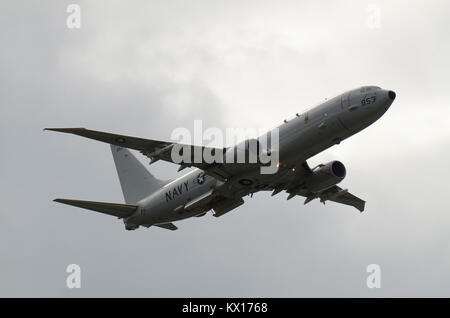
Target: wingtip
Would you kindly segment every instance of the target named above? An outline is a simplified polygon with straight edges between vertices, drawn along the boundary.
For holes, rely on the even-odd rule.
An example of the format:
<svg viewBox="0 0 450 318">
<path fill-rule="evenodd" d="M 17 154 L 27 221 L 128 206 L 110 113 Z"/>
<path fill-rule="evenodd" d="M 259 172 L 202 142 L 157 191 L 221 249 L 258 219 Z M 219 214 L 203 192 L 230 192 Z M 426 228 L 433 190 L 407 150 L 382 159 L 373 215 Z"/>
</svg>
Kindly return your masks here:
<svg viewBox="0 0 450 318">
<path fill-rule="evenodd" d="M 84 130 L 87 128 L 78 127 L 80 128 L 45 128 L 42 130 L 47 131 L 65 132 L 71 132 L 80 130 Z"/>
<path fill-rule="evenodd" d="M 76 201 L 77 200 L 65 199 L 61 198 L 57 198 L 52 201 L 54 202 L 65 204 L 69 204 L 68 203 Z"/>
<path fill-rule="evenodd" d="M 359 206 L 356 208 L 361 212 L 359 213 L 363 213 L 365 209 L 365 206 L 366 202 L 364 202 Z"/>
</svg>

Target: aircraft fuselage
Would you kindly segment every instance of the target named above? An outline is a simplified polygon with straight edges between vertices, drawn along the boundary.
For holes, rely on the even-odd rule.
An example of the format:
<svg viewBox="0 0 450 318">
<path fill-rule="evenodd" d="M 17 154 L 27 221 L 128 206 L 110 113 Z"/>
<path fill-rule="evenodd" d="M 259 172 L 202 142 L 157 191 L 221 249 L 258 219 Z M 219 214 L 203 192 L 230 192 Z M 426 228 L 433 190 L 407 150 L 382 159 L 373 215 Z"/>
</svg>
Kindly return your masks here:
<svg viewBox="0 0 450 318">
<path fill-rule="evenodd" d="M 284 122 L 277 128 L 279 132 L 279 150 L 280 166 L 276 174 L 260 174 L 258 170 L 248 171 L 246 176 L 240 176 L 236 182 L 249 179 L 248 186 L 236 193 L 239 197 L 259 191 L 264 190 L 264 184 L 269 184 L 278 178 L 285 178 L 296 166 L 311 157 L 357 133 L 379 119 L 387 110 L 395 98 L 396 93 L 373 86 L 367 86 L 346 92 L 324 102 L 319 105 Z M 123 221 L 130 228 L 171 222 L 202 214 L 207 211 L 190 211 L 184 207 L 215 189 L 219 189 L 225 183 L 205 174 L 201 169 L 195 169 L 175 180 L 138 202 L 139 207 L 135 213 Z"/>
</svg>

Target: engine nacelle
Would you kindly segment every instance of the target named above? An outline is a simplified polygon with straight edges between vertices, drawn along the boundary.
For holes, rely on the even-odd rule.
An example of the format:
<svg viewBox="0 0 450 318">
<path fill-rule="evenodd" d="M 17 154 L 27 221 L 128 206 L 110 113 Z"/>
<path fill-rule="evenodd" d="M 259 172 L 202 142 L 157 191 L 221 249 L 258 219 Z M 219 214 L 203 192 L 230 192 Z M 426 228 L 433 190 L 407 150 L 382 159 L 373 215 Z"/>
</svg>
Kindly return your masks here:
<svg viewBox="0 0 450 318">
<path fill-rule="evenodd" d="M 346 174 L 346 169 L 344 165 L 339 161 L 333 161 L 328 163 L 319 165 L 312 170 L 312 174 L 307 178 L 305 184 L 308 190 L 315 193 L 325 190 L 339 183 L 345 178 Z"/>
</svg>

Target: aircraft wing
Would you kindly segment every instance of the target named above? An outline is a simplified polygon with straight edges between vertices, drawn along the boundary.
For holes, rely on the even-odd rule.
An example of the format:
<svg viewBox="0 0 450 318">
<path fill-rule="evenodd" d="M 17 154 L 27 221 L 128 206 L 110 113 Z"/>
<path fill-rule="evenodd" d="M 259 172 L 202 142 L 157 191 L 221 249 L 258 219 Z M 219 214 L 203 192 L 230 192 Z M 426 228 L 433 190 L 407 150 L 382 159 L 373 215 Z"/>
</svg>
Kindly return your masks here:
<svg viewBox="0 0 450 318">
<path fill-rule="evenodd" d="M 329 200 L 334 202 L 343 204 L 355 207 L 357 209 L 361 212 L 363 212 L 365 207 L 365 201 L 348 192 L 347 188 L 345 190 L 336 185 L 332 187 L 321 192 L 316 194 L 306 193 L 298 193 L 298 194 L 306 197 L 305 204 L 306 204 L 316 198 L 319 198 L 322 203 L 324 203 Z"/>
<path fill-rule="evenodd" d="M 365 201 L 348 192 L 348 189 L 343 189 L 336 185 L 317 193 L 310 192 L 304 185 L 304 181 L 308 174 L 311 173 L 311 170 L 305 161 L 301 166 L 302 169 L 298 168 L 296 172 L 300 175 L 294 179 L 291 183 L 284 187 L 276 188 L 275 186 L 273 195 L 284 190 L 289 193 L 288 200 L 297 195 L 306 197 L 304 205 L 317 198 L 324 204 L 327 200 L 351 206 L 353 206 L 361 212 L 363 212 L 365 207 Z"/>
<path fill-rule="evenodd" d="M 99 141 L 111 144 L 140 151 L 149 150 L 160 148 L 172 144 L 165 142 L 128 136 L 116 134 L 109 133 L 81 128 L 45 128 L 44 130 L 56 131 L 59 132 L 75 134 L 81 136 Z"/>
<path fill-rule="evenodd" d="M 160 159 L 171 162 L 173 162 L 171 156 L 172 147 L 177 143 L 147 139 L 123 135 L 91 130 L 84 128 L 45 128 L 44 130 L 54 131 L 73 134 L 92 139 L 114 145 L 137 150 L 148 157 L 154 162 Z M 202 152 L 205 148 L 210 149 L 213 153 L 216 151 L 225 151 L 223 149 L 200 146 L 190 145 L 191 149 L 191 162 L 194 162 L 193 157 L 195 152 L 195 148 L 201 148 Z M 206 163 L 192 163 L 192 165 L 200 168 L 205 167 Z M 180 145 L 189 147 L 189 145 L 184 145 L 178 144 Z"/>
<path fill-rule="evenodd" d="M 251 182 L 255 189 L 262 190 L 270 190 L 274 189 L 278 192 L 287 189 L 290 183 L 294 182 L 298 183 L 310 169 L 304 161 L 301 168 L 297 169 L 295 174 L 289 173 L 291 169 L 280 167 L 284 172 L 277 176 L 282 180 L 272 180 L 272 175 L 261 176 L 259 173 L 258 164 L 246 163 L 207 163 L 205 162 L 195 163 L 193 159 L 196 148 L 200 147 L 203 152 L 206 148 L 215 152 L 219 151 L 225 152 L 227 148 L 210 148 L 191 145 L 191 152 L 192 158 L 191 163 L 187 164 L 182 163 L 179 170 L 189 166 L 193 166 L 201 169 L 207 174 L 223 182 L 226 182 L 226 187 L 222 187 L 220 191 L 222 196 L 229 197 L 241 197 L 249 193 L 248 182 Z M 172 147 L 177 143 L 135 137 L 92 130 L 84 128 L 44 128 L 47 130 L 73 134 L 126 148 L 137 150 L 151 159 L 151 163 L 161 159 L 169 162 L 173 162 L 171 155 Z"/>
<path fill-rule="evenodd" d="M 86 129 L 87 128 L 45 128 L 44 130 L 54 131 L 73 134 L 103 142 L 140 151 L 143 154 L 151 159 L 151 163 L 161 159 L 162 160 L 174 163 L 171 155 L 172 147 L 178 143 L 146 139 Z M 235 175 L 248 168 L 249 164 L 233 163 L 208 163 L 204 162 L 194 163 L 194 155 L 197 149 L 204 152 L 205 148 L 213 153 L 221 152 L 225 154 L 226 148 L 216 148 L 192 145 L 187 145 L 177 144 L 181 146 L 191 147 L 191 163 L 186 164 L 182 163 L 179 170 L 191 166 L 199 168 L 203 170 L 208 174 L 222 181 L 227 181 L 231 176 Z"/>
<path fill-rule="evenodd" d="M 347 205 L 352 206 L 359 210 L 361 212 L 363 212 L 365 207 L 365 201 L 348 192 L 347 190 L 343 190 L 343 189 L 335 185 L 324 192 L 324 195 L 326 195 L 326 200 L 328 200 Z"/>
</svg>

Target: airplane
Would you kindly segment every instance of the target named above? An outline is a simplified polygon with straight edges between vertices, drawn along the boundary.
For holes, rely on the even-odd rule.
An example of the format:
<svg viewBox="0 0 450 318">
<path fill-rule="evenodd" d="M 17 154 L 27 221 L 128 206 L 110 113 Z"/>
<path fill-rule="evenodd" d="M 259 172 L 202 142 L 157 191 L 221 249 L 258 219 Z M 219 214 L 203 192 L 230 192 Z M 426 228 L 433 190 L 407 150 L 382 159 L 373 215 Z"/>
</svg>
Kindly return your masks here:
<svg viewBox="0 0 450 318">
<path fill-rule="evenodd" d="M 276 173 L 263 175 L 260 171 L 261 163 L 207 162 L 181 162 L 179 170 L 189 167 L 195 168 L 177 179 L 165 181 L 156 178 L 138 161 L 128 149 L 136 150 L 151 159 L 150 164 L 158 160 L 174 162 L 169 150 L 178 143 L 140 138 L 80 128 L 45 128 L 45 130 L 74 134 L 110 144 L 112 153 L 125 201 L 125 204 L 65 199 L 58 198 L 53 201 L 114 216 L 123 220 L 126 230 L 135 230 L 141 226 L 146 227 L 154 226 L 170 230 L 178 229 L 173 222 L 192 217 L 200 217 L 212 210 L 215 217 L 220 217 L 245 203 L 243 197 L 262 191 L 273 191 L 272 196 L 284 191 L 288 193 L 287 200 L 299 195 L 305 197 L 304 205 L 317 198 L 323 203 L 330 201 L 352 206 L 363 213 L 365 206 L 365 201 L 355 196 L 348 191 L 337 186 L 346 176 L 346 167 L 339 161 L 333 161 L 310 168 L 306 160 L 366 128 L 380 118 L 389 108 L 397 96 L 395 92 L 375 86 L 362 86 L 334 97 L 303 113 L 297 113 L 294 118 L 285 121 L 277 127 L 279 139 L 279 160 Z M 249 151 L 249 139 L 233 147 Z M 213 150 L 226 154 L 231 148 L 221 148 Z M 188 145 L 193 151 L 197 147 L 205 147 L 196 145 Z"/>
</svg>

